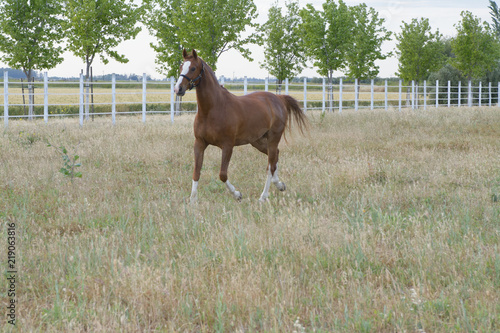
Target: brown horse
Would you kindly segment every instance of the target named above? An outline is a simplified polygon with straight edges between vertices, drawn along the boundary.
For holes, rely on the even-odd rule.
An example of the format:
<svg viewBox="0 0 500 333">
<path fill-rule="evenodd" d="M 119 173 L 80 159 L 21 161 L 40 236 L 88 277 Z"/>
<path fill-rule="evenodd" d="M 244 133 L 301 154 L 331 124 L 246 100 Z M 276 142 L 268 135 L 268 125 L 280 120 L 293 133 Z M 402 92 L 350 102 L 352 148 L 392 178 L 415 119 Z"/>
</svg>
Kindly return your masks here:
<svg viewBox="0 0 500 333">
<path fill-rule="evenodd" d="M 194 49 L 190 55 L 184 49 L 183 53 L 184 61 L 180 69 L 180 76 L 175 86 L 176 95 L 183 96 L 187 90 L 196 87 L 198 110 L 194 123 L 194 131 L 195 141 L 194 145 L 195 165 L 193 176 L 191 199 L 192 203 L 197 201 L 197 189 L 205 150 L 208 145 L 213 145 L 222 149 L 222 161 L 219 175 L 221 180 L 236 199 L 241 200 L 242 196 L 228 180 L 227 173 L 228 167 L 234 146 L 249 144 L 268 156 L 267 179 L 264 189 L 260 197 L 260 201 L 265 201 L 269 195 L 269 189 L 271 182 L 281 191 L 285 191 L 286 185 L 279 181 L 277 166 L 279 150 L 278 145 L 286 127 L 289 127 L 292 115 L 302 133 L 307 123 L 307 119 L 294 98 L 286 95 L 277 95 L 266 92 L 257 92 L 244 96 L 237 97 L 219 85 L 214 72 L 197 54 Z"/>
</svg>

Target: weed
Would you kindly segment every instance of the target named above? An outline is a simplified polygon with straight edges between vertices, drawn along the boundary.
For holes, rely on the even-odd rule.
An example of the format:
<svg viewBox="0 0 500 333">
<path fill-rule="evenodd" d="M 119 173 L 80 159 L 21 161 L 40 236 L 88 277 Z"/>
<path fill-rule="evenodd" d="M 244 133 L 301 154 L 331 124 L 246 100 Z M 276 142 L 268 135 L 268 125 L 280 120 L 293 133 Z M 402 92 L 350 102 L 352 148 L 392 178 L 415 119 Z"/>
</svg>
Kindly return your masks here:
<svg viewBox="0 0 500 333">
<path fill-rule="evenodd" d="M 62 173 L 66 177 L 70 179 L 73 184 L 74 178 L 82 178 L 82 173 L 77 169 L 81 167 L 81 163 L 79 162 L 80 156 L 76 152 L 76 147 L 73 154 L 69 154 L 68 149 L 63 145 L 57 147 L 53 145 L 47 141 L 47 147 L 53 147 L 61 156 L 63 161 L 63 165 L 58 172 Z"/>
</svg>

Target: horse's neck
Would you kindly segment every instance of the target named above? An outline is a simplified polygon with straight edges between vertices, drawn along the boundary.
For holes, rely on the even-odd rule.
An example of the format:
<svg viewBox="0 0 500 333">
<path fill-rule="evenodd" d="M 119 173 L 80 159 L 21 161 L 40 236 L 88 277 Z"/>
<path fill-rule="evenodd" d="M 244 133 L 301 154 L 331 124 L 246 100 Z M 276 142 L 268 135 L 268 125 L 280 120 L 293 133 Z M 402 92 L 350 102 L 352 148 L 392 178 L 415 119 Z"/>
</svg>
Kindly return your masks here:
<svg viewBox="0 0 500 333">
<path fill-rule="evenodd" d="M 201 80 L 200 85 L 196 89 L 197 98 L 198 102 L 198 107 L 199 111 L 208 113 L 217 102 L 221 94 L 222 90 L 217 81 L 213 73 L 205 62 L 205 72 Z"/>
</svg>

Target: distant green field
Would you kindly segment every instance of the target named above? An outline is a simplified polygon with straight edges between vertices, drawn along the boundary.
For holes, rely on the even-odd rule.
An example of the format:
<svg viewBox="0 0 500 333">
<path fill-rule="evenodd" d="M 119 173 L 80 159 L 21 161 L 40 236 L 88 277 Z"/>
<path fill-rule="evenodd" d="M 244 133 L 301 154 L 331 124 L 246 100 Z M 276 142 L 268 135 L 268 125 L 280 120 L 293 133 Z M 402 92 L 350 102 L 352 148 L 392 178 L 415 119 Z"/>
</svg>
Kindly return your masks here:
<svg viewBox="0 0 500 333">
<path fill-rule="evenodd" d="M 16 283 L 17 323 L 15 329 L 4 320 L 2 331 L 89 332 L 404 332 L 494 332 L 500 329 L 500 108 L 445 108 L 397 112 L 346 111 L 341 115 L 309 112 L 310 128 L 305 137 L 293 132 L 280 146 L 280 178 L 287 184 L 287 192 L 272 191 L 269 203 L 257 203 L 266 178 L 266 157 L 249 146 L 235 148 L 229 169 L 229 179 L 243 195 L 242 203 L 234 201 L 218 178 L 221 154 L 218 148 L 208 147 L 199 187 L 199 205 L 188 204 L 193 166 L 193 115 L 178 116 L 173 125 L 167 116 L 151 116 L 145 126 L 136 116 L 119 117 L 115 126 L 102 117 L 79 128 L 77 119 L 52 120 L 48 123 L 12 120 L 0 137 L 0 220 L 3 226 L 0 247 L 2 270 L 7 271 L 7 225 L 15 224 L 18 279 Z M 79 155 L 81 179 L 62 175 L 63 154 L 45 143 L 65 147 L 70 160 Z M 0 297 L 6 314 L 8 280 L 2 278 Z"/>
</svg>

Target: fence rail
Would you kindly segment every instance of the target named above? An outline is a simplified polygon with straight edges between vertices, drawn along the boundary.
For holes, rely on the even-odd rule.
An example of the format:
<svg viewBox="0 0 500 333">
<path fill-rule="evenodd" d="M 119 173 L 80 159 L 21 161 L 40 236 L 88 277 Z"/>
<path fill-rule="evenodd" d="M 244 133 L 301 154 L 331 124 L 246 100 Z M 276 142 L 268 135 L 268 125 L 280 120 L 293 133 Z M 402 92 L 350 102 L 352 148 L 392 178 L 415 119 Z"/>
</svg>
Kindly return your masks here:
<svg viewBox="0 0 500 333">
<path fill-rule="evenodd" d="M 80 125 L 94 116 L 110 116 L 114 125 L 118 115 L 141 115 L 144 123 L 148 114 L 169 114 L 173 123 L 177 112 L 196 112 L 196 99 L 194 90 L 184 96 L 182 101 L 176 98 L 174 91 L 175 78 L 164 81 L 147 81 L 145 73 L 141 82 L 117 82 L 113 74 L 111 82 L 85 82 L 82 74 L 78 82 L 50 82 L 45 72 L 43 82 L 28 83 L 28 94 L 23 93 L 25 83 L 9 81 L 8 73 L 4 71 L 3 90 L 4 104 L 0 108 L 0 114 L 4 121 L 4 127 L 8 127 L 9 119 L 24 118 L 43 118 L 46 123 L 54 117 L 78 116 Z M 404 108 L 412 109 L 433 107 L 472 106 L 491 106 L 499 104 L 500 90 L 500 81 L 496 86 L 491 83 L 474 85 L 469 81 L 465 85 L 460 82 L 454 87 L 449 81 L 444 84 L 438 81 L 429 84 L 425 81 L 421 85 L 412 81 L 410 85 L 403 85 L 402 80 L 389 83 L 386 79 L 382 85 L 375 85 L 374 80 L 369 84 L 359 84 L 358 80 L 345 83 L 341 78 L 338 84 L 328 84 L 324 78 L 322 84 L 312 84 L 305 79 L 300 83 L 290 83 L 286 79 L 281 87 L 267 79 L 263 84 L 250 82 L 246 78 L 241 82 L 226 82 L 223 76 L 219 82 L 235 95 L 243 95 L 260 90 L 278 92 L 292 95 L 300 102 L 305 112 L 309 110 L 320 110 L 324 112 L 342 111 L 347 108 L 358 110 L 362 108 L 375 109 L 396 109 L 400 111 Z M 25 104 L 25 95 L 28 95 L 29 104 Z"/>
</svg>

